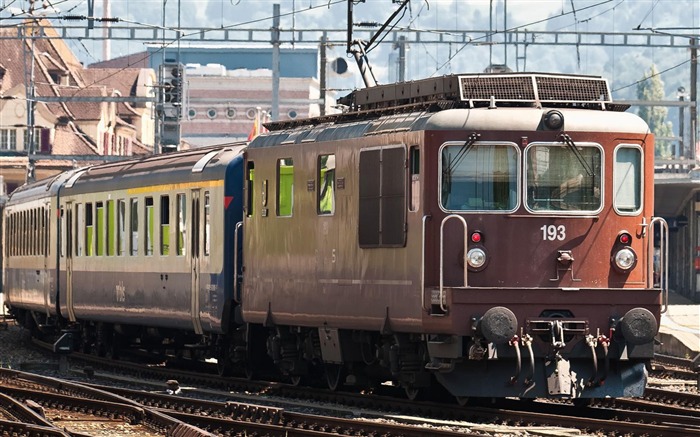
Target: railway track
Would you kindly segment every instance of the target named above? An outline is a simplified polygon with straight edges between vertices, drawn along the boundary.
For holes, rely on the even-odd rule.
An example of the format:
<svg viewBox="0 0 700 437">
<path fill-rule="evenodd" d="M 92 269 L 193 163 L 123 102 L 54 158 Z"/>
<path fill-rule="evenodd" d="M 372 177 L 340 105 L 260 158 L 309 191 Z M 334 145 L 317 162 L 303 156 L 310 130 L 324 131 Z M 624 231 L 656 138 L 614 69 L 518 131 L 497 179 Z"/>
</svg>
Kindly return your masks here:
<svg viewBox="0 0 700 437">
<path fill-rule="evenodd" d="M 322 432 L 333 430 L 361 435 L 369 429 L 370 425 L 364 424 L 358 429 L 358 418 L 354 417 L 345 425 L 338 416 L 352 414 L 359 415 L 368 420 L 391 420 L 408 425 L 430 419 L 440 426 L 448 426 L 457 422 L 463 423 L 510 427 L 555 426 L 575 428 L 591 433 L 639 435 L 680 436 L 700 435 L 700 414 L 697 409 L 700 402 L 697 395 L 650 388 L 645 399 L 602 400 L 584 408 L 572 405 L 504 400 L 493 403 L 475 403 L 462 407 L 446 402 L 416 402 L 366 392 L 359 393 L 333 392 L 288 384 L 253 381 L 235 378 L 221 378 L 217 376 L 169 368 L 164 365 L 145 365 L 108 360 L 90 355 L 76 354 L 70 360 L 80 360 L 97 368 L 113 369 L 116 364 L 122 372 L 163 381 L 175 379 L 187 384 L 218 388 L 212 392 L 223 398 L 237 400 L 213 404 L 188 397 L 185 401 L 171 395 L 157 395 L 141 390 L 99 388 L 112 391 L 141 405 L 150 406 L 185 422 L 217 434 L 226 434 L 226 420 L 236 420 L 267 429 L 274 426 L 282 426 L 287 430 L 300 428 L 306 431 Z M 274 404 L 292 407 L 314 401 L 313 408 L 322 413 L 313 415 L 299 415 L 289 409 L 260 405 L 263 396 L 271 398 Z M 382 435 L 413 435 L 410 428 L 393 434 L 387 429 L 378 430 Z M 166 385 L 162 382 L 156 382 L 153 388 L 163 390 Z M 470 426 L 460 426 L 462 434 Z M 249 393 L 248 397 L 235 393 Z"/>
</svg>

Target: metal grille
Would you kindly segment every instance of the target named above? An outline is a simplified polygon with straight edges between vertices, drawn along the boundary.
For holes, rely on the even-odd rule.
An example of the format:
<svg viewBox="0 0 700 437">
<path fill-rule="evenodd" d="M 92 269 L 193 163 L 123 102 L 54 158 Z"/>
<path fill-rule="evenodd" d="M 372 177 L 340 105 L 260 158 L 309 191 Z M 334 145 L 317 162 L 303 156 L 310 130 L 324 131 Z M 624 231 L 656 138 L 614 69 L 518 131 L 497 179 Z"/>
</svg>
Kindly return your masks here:
<svg viewBox="0 0 700 437">
<path fill-rule="evenodd" d="M 535 92 L 531 76 L 464 76 L 460 78 L 461 82 L 462 100 L 488 100 L 493 96 L 496 100 L 517 101 L 532 101 L 536 100 Z"/>
<path fill-rule="evenodd" d="M 602 79 L 579 78 L 548 76 L 535 76 L 540 101 L 564 101 L 587 102 L 607 102 L 611 101 L 606 80 Z"/>
<path fill-rule="evenodd" d="M 493 97 L 496 101 L 531 102 L 611 102 L 606 79 L 599 78 L 571 77 L 535 74 L 520 75 L 516 74 L 503 74 L 505 75 L 473 76 L 460 76 L 462 101 L 480 101 L 489 100 Z"/>
</svg>

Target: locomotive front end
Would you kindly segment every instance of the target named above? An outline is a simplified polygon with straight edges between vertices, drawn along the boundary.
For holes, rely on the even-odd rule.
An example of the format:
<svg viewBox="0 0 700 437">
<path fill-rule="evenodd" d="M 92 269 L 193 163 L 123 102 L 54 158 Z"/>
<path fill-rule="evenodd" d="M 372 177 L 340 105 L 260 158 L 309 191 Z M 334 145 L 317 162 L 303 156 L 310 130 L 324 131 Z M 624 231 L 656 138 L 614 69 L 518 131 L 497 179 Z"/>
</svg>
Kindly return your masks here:
<svg viewBox="0 0 700 437">
<path fill-rule="evenodd" d="M 423 305 L 430 368 L 438 379 L 455 397 L 537 397 L 592 398 L 642 395 L 646 382 L 645 366 L 653 356 L 653 346 L 665 300 L 667 227 L 662 219 L 653 217 L 653 138 L 645 122 L 607 100 L 607 83 L 600 78 L 527 75 L 503 75 L 509 87 L 500 88 L 496 77 L 461 77 L 463 98 L 488 100 L 488 106 L 443 111 L 433 116 L 427 127 L 426 164 L 436 189 L 426 192 L 427 204 L 435 203 L 439 208 L 426 212 L 422 230 L 425 249 Z M 533 102 L 529 105 L 511 97 L 516 77 L 525 89 L 532 83 Z M 529 95 L 526 89 L 517 91 L 519 97 Z M 654 251 L 663 255 L 655 264 Z"/>
</svg>

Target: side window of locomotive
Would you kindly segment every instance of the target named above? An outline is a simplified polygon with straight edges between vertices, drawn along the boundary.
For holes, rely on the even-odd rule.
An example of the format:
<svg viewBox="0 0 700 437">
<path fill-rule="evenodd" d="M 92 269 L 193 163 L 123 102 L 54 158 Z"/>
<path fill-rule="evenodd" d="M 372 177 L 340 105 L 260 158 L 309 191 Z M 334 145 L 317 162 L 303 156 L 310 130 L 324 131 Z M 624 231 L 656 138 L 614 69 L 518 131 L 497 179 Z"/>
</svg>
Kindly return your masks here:
<svg viewBox="0 0 700 437">
<path fill-rule="evenodd" d="M 402 146 L 394 147 L 365 149 L 360 152 L 359 173 L 359 213 L 358 234 L 360 247 L 365 248 L 388 247 L 401 247 L 405 245 L 406 213 L 406 187 L 405 148 Z"/>
<path fill-rule="evenodd" d="M 187 215 L 186 206 L 186 195 L 183 193 L 177 194 L 176 201 L 176 233 L 177 243 L 176 252 L 178 256 L 185 256 L 186 238 L 186 219 Z"/>
<path fill-rule="evenodd" d="M 246 214 L 248 217 L 252 217 L 254 210 L 254 175 L 255 171 L 254 168 L 254 162 L 247 162 L 246 181 Z"/>
<path fill-rule="evenodd" d="M 284 217 L 292 216 L 294 183 L 294 166 L 292 158 L 277 159 L 277 173 L 276 206 L 277 216 Z"/>
<path fill-rule="evenodd" d="M 518 180 L 519 158 L 517 146 L 510 144 L 487 144 L 458 142 L 445 144 L 441 150 L 441 186 L 441 204 L 444 209 L 450 211 L 492 211 L 499 212 L 514 211 L 518 204 Z"/>
<path fill-rule="evenodd" d="M 138 256 L 138 235 L 139 230 L 138 207 L 138 199 L 132 198 L 130 201 L 130 223 L 129 242 L 130 246 L 129 248 L 129 252 L 131 256 Z"/>
<path fill-rule="evenodd" d="M 409 211 L 414 212 L 420 208 L 420 149 L 416 146 L 412 146 L 409 150 L 409 156 L 410 192 L 409 197 L 410 201 L 409 206 Z"/>
<path fill-rule="evenodd" d="M 554 143 L 540 144 L 532 143 L 526 150 L 526 166 L 527 170 L 526 183 L 527 190 L 526 205 L 529 209 L 535 212 L 565 211 L 588 212 L 594 212 L 600 210 L 602 203 L 601 193 L 602 187 L 602 152 L 600 147 L 592 144 L 572 144 Z"/>
<path fill-rule="evenodd" d="M 334 154 L 320 155 L 318 159 L 318 169 L 317 178 L 318 182 L 317 201 L 317 211 L 319 215 L 331 215 L 334 213 L 335 201 L 335 173 L 336 163 Z"/>
<path fill-rule="evenodd" d="M 170 204 L 168 195 L 160 196 L 160 254 L 164 256 L 169 255 L 169 251 L 170 245 L 169 246 L 170 236 Z"/>
<path fill-rule="evenodd" d="M 118 199 L 117 202 L 117 256 L 125 256 L 126 232 L 126 204 L 124 199 Z"/>
<path fill-rule="evenodd" d="M 621 214 L 636 214 L 641 210 L 642 204 L 642 174 L 642 153 L 640 147 L 632 145 L 625 145 L 617 148 L 615 152 L 615 164 L 613 175 L 613 202 L 615 210 Z"/>
<path fill-rule="evenodd" d="M 211 209 L 210 202 L 210 193 L 205 191 L 204 196 L 204 255 L 208 256 L 210 253 L 210 242 L 211 232 L 210 225 L 211 227 L 210 213 Z"/>
<path fill-rule="evenodd" d="M 93 213 L 93 203 L 86 203 L 85 208 L 85 256 L 93 256 L 94 246 L 94 236 Z"/>
<path fill-rule="evenodd" d="M 154 241 L 153 243 L 154 233 L 154 212 L 153 197 L 145 197 L 145 222 L 146 220 L 145 233 L 144 249 L 146 257 L 153 255 L 153 249 Z"/>
</svg>

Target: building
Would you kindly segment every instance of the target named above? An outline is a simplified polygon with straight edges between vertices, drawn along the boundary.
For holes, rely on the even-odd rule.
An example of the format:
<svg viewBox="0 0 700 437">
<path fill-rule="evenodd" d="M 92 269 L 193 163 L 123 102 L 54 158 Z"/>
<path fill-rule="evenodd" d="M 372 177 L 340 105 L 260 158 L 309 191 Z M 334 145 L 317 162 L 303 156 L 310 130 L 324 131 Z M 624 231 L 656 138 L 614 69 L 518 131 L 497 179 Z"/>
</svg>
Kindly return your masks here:
<svg viewBox="0 0 700 437">
<path fill-rule="evenodd" d="M 247 139 L 259 111 L 268 115 L 272 113 L 272 47 L 258 48 L 201 44 L 163 51 L 159 46 L 148 47 L 147 51 L 94 64 L 90 67 L 106 67 L 117 68 L 131 65 L 146 66 L 158 71 L 163 62 L 173 62 L 177 60 L 185 66 L 185 90 L 180 127 L 182 141 L 192 147 L 211 145 Z M 335 104 L 335 94 L 325 92 L 325 100 L 321 100 L 323 95 L 319 78 L 319 56 L 317 48 L 280 49 L 279 87 L 278 100 L 279 120 L 319 116 L 323 105 L 326 113 L 331 113 Z"/>
<path fill-rule="evenodd" d="M 29 20 L 17 27 L 0 28 L 4 38 L 0 38 L 0 174 L 9 192 L 29 179 L 41 179 L 73 167 L 87 165 L 125 156 L 150 154 L 153 149 L 155 127 L 152 114 L 154 106 L 152 102 L 131 103 L 119 98 L 132 97 L 151 98 L 156 78 L 154 70 L 144 68 L 86 69 L 46 20 Z M 32 127 L 33 135 L 27 134 Z M 14 38 L 13 35 L 28 35 Z"/>
</svg>

